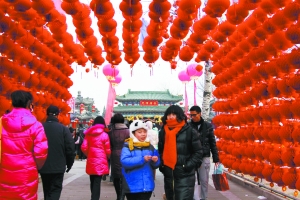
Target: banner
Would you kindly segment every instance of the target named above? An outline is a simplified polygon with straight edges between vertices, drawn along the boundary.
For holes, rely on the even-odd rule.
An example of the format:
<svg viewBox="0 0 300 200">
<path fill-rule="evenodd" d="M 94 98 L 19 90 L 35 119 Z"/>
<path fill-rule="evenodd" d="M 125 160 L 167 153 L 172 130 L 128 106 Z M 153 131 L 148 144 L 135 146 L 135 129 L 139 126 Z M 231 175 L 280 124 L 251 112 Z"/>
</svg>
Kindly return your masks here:
<svg viewBox="0 0 300 200">
<path fill-rule="evenodd" d="M 66 102 L 71 109 L 69 112 L 70 113 L 74 113 L 75 109 L 75 98 L 73 97 L 71 98 Z"/>
<path fill-rule="evenodd" d="M 140 106 L 158 106 L 158 101 L 156 100 L 141 100 L 140 102 Z"/>
</svg>

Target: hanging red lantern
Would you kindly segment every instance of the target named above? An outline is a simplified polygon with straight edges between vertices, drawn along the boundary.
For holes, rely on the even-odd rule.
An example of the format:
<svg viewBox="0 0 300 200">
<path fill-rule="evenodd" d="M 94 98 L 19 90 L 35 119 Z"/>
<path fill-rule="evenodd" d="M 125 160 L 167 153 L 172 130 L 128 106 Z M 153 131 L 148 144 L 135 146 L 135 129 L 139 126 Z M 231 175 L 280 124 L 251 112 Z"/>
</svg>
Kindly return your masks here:
<svg viewBox="0 0 300 200">
<path fill-rule="evenodd" d="M 94 121 L 93 119 L 90 119 L 88 123 L 90 124 L 88 125 L 92 125 Z"/>
<path fill-rule="evenodd" d="M 80 104 L 80 112 L 81 114 L 84 109 L 85 109 L 85 105 L 84 104 Z"/>
<path fill-rule="evenodd" d="M 95 105 L 92 105 L 92 112 L 94 113 L 96 110 Z"/>
</svg>

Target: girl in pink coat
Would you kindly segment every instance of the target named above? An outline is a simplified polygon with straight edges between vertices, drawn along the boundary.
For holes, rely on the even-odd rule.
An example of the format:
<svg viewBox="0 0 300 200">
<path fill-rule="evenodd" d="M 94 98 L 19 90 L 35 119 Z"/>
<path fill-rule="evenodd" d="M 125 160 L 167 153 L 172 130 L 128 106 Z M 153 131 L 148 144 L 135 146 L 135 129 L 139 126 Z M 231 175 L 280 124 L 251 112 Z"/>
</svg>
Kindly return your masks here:
<svg viewBox="0 0 300 200">
<path fill-rule="evenodd" d="M 32 105 L 33 98 L 30 92 L 18 90 L 11 93 L 12 104 L 14 108 L 11 112 L 2 117 L 2 142 L 2 148 L 1 153 L 2 157 L 0 165 L 0 200 L 37 200 L 38 178 L 38 171 L 43 165 L 47 156 L 48 148 L 47 139 L 42 125 L 30 112 L 33 108 L 33 103 Z"/>
<path fill-rule="evenodd" d="M 101 185 L 102 175 L 109 174 L 108 159 L 111 153 L 109 136 L 104 130 L 106 129 L 106 125 L 103 117 L 99 116 L 95 118 L 92 128 L 91 127 L 85 131 L 85 137 L 83 143 L 81 147 L 82 152 L 87 156 L 86 169 L 86 173 L 90 176 L 90 180 L 91 200 L 100 200 L 100 191 Z"/>
</svg>

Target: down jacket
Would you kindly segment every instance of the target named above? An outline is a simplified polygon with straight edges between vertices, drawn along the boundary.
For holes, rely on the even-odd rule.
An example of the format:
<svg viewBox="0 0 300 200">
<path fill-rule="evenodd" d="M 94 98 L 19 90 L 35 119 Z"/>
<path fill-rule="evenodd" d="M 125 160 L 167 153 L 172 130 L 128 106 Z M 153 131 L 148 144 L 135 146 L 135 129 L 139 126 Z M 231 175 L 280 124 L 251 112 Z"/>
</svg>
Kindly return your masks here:
<svg viewBox="0 0 300 200">
<path fill-rule="evenodd" d="M 47 139 L 42 124 L 33 116 L 29 110 L 22 108 L 14 108 L 10 113 L 3 116 L 2 121 L 3 128 L 2 129 L 2 161 L 0 165 L 0 199 L 3 200 L 11 199 L 16 200 L 37 200 L 38 178 L 38 170 L 43 166 L 47 156 L 48 148 Z"/>
<path fill-rule="evenodd" d="M 176 135 L 177 161 L 176 165 L 174 170 L 167 166 L 163 165 L 163 159 L 162 160 L 162 164 L 160 170 L 163 174 L 165 178 L 165 182 L 164 182 L 166 190 L 165 191 L 167 198 L 170 199 L 175 194 L 175 200 L 193 200 L 193 192 L 188 191 L 194 191 L 195 179 L 195 169 L 201 165 L 202 161 L 202 155 L 203 153 L 201 144 L 199 138 L 199 133 L 186 123 Z M 165 136 L 166 134 L 163 126 L 159 133 L 159 137 L 158 150 L 162 159 L 163 157 L 164 150 Z"/>
<path fill-rule="evenodd" d="M 150 192 L 154 190 L 155 186 L 154 181 L 154 175 L 153 170 L 159 167 L 160 163 L 160 159 L 156 162 L 150 161 L 146 162 L 144 159 L 144 155 L 158 156 L 159 159 L 158 151 L 151 145 L 147 147 L 139 148 L 135 147 L 131 152 L 126 141 L 122 150 L 121 157 L 123 180 L 123 190 L 125 194 L 129 193 Z"/>
<path fill-rule="evenodd" d="M 121 153 L 124 143 L 125 139 L 129 138 L 129 130 L 125 124 L 120 123 L 116 123 L 112 128 L 112 129 L 109 134 L 111 147 L 112 153 L 110 158 L 111 164 L 111 176 L 114 178 L 121 178 L 122 176 L 122 171 L 121 173 L 122 166 L 120 160 Z"/>
<path fill-rule="evenodd" d="M 90 175 L 100 175 L 109 174 L 108 162 L 108 158 L 111 154 L 110 143 L 108 135 L 104 130 L 105 126 L 101 124 L 97 124 L 84 131 L 85 137 L 81 146 L 82 153 L 83 152 L 87 157 L 86 168 L 86 173 Z"/>
</svg>

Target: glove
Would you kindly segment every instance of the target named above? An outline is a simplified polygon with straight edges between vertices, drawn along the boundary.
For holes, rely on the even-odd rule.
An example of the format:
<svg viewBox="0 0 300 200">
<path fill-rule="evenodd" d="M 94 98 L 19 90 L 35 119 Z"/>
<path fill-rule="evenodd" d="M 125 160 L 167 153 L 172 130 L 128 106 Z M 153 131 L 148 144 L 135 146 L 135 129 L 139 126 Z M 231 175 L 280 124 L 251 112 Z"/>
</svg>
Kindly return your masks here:
<svg viewBox="0 0 300 200">
<path fill-rule="evenodd" d="M 72 156 L 68 156 L 70 157 L 67 157 L 66 162 L 67 168 L 66 172 L 68 173 L 71 169 L 73 165 L 74 161 L 74 158 Z"/>
<path fill-rule="evenodd" d="M 68 165 L 66 171 L 67 173 L 71 170 L 72 166 L 69 166 L 68 168 Z"/>
<path fill-rule="evenodd" d="M 159 166 L 159 170 L 163 175 L 164 171 L 164 166 L 162 165 Z"/>
</svg>

